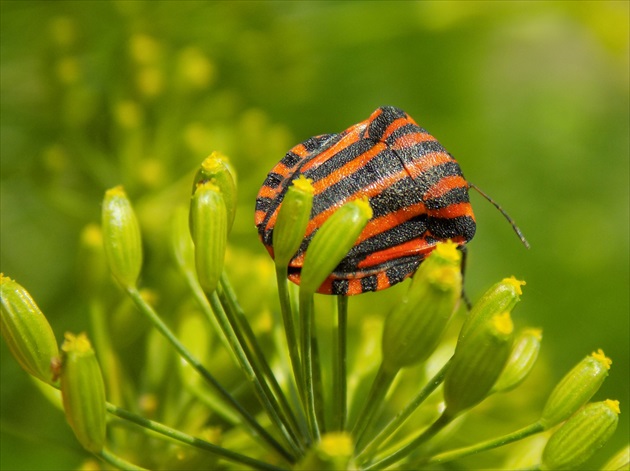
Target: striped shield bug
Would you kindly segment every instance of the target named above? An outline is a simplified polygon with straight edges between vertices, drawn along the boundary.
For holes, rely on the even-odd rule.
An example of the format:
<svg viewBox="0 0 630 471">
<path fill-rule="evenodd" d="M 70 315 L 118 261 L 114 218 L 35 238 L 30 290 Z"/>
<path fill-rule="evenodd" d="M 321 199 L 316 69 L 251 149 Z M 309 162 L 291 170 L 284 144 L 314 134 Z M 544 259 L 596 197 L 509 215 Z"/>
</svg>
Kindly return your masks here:
<svg viewBox="0 0 630 471">
<path fill-rule="evenodd" d="M 317 291 L 324 294 L 349 295 L 385 289 L 411 276 L 439 242 L 449 239 L 463 247 L 475 234 L 476 224 L 468 193 L 471 186 L 463 176 L 459 164 L 438 141 L 402 110 L 389 106 L 379 108 L 367 119 L 340 133 L 315 136 L 292 148 L 268 175 L 257 195 L 255 221 L 260 238 L 273 258 L 272 235 L 279 208 L 290 183 L 302 175 L 313 181 L 314 193 L 313 207 L 303 242 L 289 264 L 289 278 L 298 284 L 305 252 L 315 232 L 332 213 L 347 201 L 366 196 L 373 211 L 373 216 L 349 252 Z"/>
</svg>

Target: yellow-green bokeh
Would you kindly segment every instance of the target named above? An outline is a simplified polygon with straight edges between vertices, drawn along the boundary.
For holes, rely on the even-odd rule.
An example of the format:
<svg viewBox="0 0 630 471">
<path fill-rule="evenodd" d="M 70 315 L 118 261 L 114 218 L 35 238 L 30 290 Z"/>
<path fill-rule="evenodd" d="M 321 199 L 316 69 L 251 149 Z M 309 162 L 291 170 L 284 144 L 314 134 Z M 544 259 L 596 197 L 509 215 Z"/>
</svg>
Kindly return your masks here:
<svg viewBox="0 0 630 471">
<path fill-rule="evenodd" d="M 465 290 L 474 301 L 493 282 L 512 274 L 527 281 L 522 302 L 513 314 L 517 326 L 532 325 L 544 329 L 543 356 L 557 379 L 583 356 L 600 347 L 613 359 L 612 373 L 595 400 L 613 398 L 621 400 L 620 427 L 608 452 L 628 442 L 629 382 L 628 301 L 628 196 L 629 152 L 628 3 L 623 1 L 571 2 L 267 2 L 3 1 L 0 5 L 1 152 L 0 223 L 1 270 L 27 288 L 50 320 L 60 341 L 65 330 L 86 330 L 89 320 L 76 296 L 76 256 L 80 231 L 87 223 L 98 222 L 103 191 L 123 183 L 138 210 L 147 241 L 146 282 L 149 286 L 159 277 L 156 268 L 168 262 L 157 239 L 168 234 L 170 207 L 186 203 L 194 170 L 213 149 L 229 155 L 238 175 L 239 205 L 230 243 L 266 257 L 252 222 L 255 196 L 268 171 L 290 147 L 313 135 L 339 131 L 366 118 L 376 107 L 388 104 L 403 108 L 455 155 L 468 179 L 498 200 L 518 223 L 533 247 L 527 252 L 499 213 L 479 195 L 472 195 L 479 230 L 470 245 Z M 41 469 L 77 466 L 85 457 L 59 413 L 41 398 L 1 343 L 1 469 Z M 383 311 L 401 292 L 395 289 L 350 300 L 350 323 L 360 323 L 363 311 Z"/>
</svg>

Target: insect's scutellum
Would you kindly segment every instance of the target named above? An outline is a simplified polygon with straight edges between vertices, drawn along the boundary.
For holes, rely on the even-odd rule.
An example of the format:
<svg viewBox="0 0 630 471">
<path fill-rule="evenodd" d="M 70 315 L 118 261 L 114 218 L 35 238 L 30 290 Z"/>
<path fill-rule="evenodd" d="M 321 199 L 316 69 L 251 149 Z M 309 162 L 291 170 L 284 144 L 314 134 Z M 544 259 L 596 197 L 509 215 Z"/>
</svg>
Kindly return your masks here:
<svg viewBox="0 0 630 471">
<path fill-rule="evenodd" d="M 524 236 L 522 232 L 515 222 L 499 204 L 488 195 L 475 185 L 469 182 L 468 186 L 476 191 L 483 197 L 499 210 L 502 215 L 504 216 L 511 226 L 524 246 L 528 249 L 531 247 L 529 243 Z"/>
</svg>

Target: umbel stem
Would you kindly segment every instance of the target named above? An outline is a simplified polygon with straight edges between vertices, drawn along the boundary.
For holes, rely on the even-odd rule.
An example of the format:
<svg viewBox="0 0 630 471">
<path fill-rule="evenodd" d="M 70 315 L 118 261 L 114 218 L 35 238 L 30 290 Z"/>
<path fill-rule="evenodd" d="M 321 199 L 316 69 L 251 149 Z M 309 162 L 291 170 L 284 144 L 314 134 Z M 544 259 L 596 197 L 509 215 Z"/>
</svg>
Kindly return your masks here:
<svg viewBox="0 0 630 471">
<path fill-rule="evenodd" d="M 215 390 L 223 400 L 230 404 L 249 426 L 254 434 L 259 435 L 264 441 L 269 446 L 283 457 L 290 462 L 295 462 L 295 457 L 290 453 L 261 426 L 233 397 L 199 361 L 188 350 L 177 338 L 161 319 L 153 309 L 142 297 L 135 286 L 130 286 L 125 289 L 129 295 L 139 309 L 150 321 L 160 333 L 166 337 L 176 350 Z"/>
</svg>

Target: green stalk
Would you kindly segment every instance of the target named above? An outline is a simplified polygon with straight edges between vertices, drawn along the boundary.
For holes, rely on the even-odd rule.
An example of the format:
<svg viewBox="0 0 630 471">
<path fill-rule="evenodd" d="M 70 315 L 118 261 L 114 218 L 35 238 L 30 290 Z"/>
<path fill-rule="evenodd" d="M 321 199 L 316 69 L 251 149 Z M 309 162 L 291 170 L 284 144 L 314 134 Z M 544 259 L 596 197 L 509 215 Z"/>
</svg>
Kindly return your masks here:
<svg viewBox="0 0 630 471">
<path fill-rule="evenodd" d="M 289 427 L 297 441 L 300 442 L 300 426 L 285 394 L 279 384 L 253 331 L 243 311 L 238 302 L 237 298 L 225 273 L 222 273 L 220 281 L 220 290 L 217 291 L 222 304 L 228 315 L 234 319 L 240 329 L 244 334 L 247 342 L 243 344 L 247 353 L 249 345 L 253 351 L 253 355 L 250 354 L 252 363 L 258 368 L 261 369 L 269 384 L 282 411 L 288 420 Z"/>
<path fill-rule="evenodd" d="M 129 382 L 124 381 L 125 375 L 118 356 L 112 346 L 110 333 L 106 320 L 103 306 L 95 297 L 90 297 L 88 304 L 88 309 L 92 326 L 92 330 L 94 341 L 94 346 L 102 371 L 106 386 L 107 394 L 109 398 L 117 403 L 126 404 L 125 398 L 131 396 L 129 389 Z M 126 435 L 124 431 L 117 430 L 111 434 L 111 443 L 118 445 L 126 442 Z"/>
<path fill-rule="evenodd" d="M 288 422 L 286 417 L 283 413 L 266 383 L 262 380 L 263 376 L 261 371 L 252 360 L 252 355 L 234 319 L 229 317 L 222 306 L 217 293 L 215 292 L 206 296 L 208 300 L 223 332 L 237 357 L 239 365 L 252 385 L 261 403 L 272 421 L 281 433 L 286 441 L 292 449 L 294 454 L 300 455 L 302 452 L 298 444 L 296 435 L 288 427 Z"/>
<path fill-rule="evenodd" d="M 249 466 L 255 469 L 260 469 L 270 471 L 283 471 L 287 468 L 281 468 L 226 449 L 199 438 L 184 433 L 160 423 L 145 418 L 141 416 L 120 408 L 108 402 L 106 406 L 108 412 L 120 418 L 136 424 L 146 429 L 190 446 L 214 453 L 224 459 Z"/>
<path fill-rule="evenodd" d="M 441 453 L 426 460 L 421 464 L 429 464 L 442 463 L 460 458 L 466 456 L 489 450 L 517 441 L 545 430 L 544 426 L 539 422 L 534 423 L 518 430 L 505 435 L 469 446 Z"/>
<path fill-rule="evenodd" d="M 96 455 L 101 458 L 106 462 L 118 469 L 126 471 L 148 471 L 147 469 L 136 465 L 129 462 L 119 457 L 108 450 L 104 448 Z"/>
<path fill-rule="evenodd" d="M 357 453 L 357 462 L 363 462 L 371 458 L 378 448 L 397 431 L 400 427 L 411 415 L 442 382 L 450 363 L 450 359 L 440 370 L 425 386 L 407 406 L 398 413 L 363 449 Z"/>
<path fill-rule="evenodd" d="M 421 445 L 433 437 L 447 425 L 451 422 L 454 417 L 443 413 L 436 421 L 418 436 L 406 445 L 377 462 L 369 464 L 369 465 L 362 468 L 365 471 L 380 469 L 384 469 L 388 466 L 397 462 L 406 457 Z"/>
<path fill-rule="evenodd" d="M 296 443 L 300 442 L 297 423 L 292 411 L 269 365 L 264 360 L 258 364 L 257 360 L 266 358 L 255 339 L 255 337 L 240 307 L 236 304 L 235 295 L 231 288 L 227 279 L 223 273 L 221 281 L 221 290 L 217 291 L 225 313 L 229 315 L 230 325 L 235 325 L 238 321 L 237 317 L 242 318 L 236 331 L 240 333 L 242 328 L 250 341 L 249 345 L 240 335 L 238 341 L 251 365 L 255 365 L 256 371 L 260 372 L 260 368 L 270 381 L 279 399 L 281 408 L 291 424 L 293 441 Z M 188 284 L 204 313 L 211 323 L 225 347 L 237 364 L 241 363 L 237 352 L 231 345 L 222 326 L 219 322 L 209 301 L 191 270 L 184 270 Z M 260 382 L 265 385 L 268 397 L 275 399 L 264 381 Z M 249 350 L 248 345 L 254 348 L 254 354 Z M 262 375 L 256 376 L 259 380 Z"/>
<path fill-rule="evenodd" d="M 297 386 L 298 393 L 303 405 L 305 404 L 305 398 L 304 383 L 300 366 L 300 358 L 293 312 L 290 299 L 287 276 L 288 276 L 288 271 L 287 267 L 280 267 L 276 264 L 276 275 L 281 309 L 291 365 L 293 372 L 295 382 Z"/>
<path fill-rule="evenodd" d="M 320 435 L 325 434 L 326 432 L 326 426 L 324 402 L 324 397 L 321 367 L 318 338 L 315 334 L 316 329 L 312 328 L 312 340 L 311 338 L 312 352 L 313 378 L 314 401 L 316 410 L 316 414 Z"/>
<path fill-rule="evenodd" d="M 271 384 L 275 386 L 276 391 L 282 392 L 269 366 L 265 361 L 262 366 L 255 360 L 265 358 L 239 306 L 235 304 L 235 295 L 231 288 L 227 279 L 223 273 L 221 280 L 222 289 L 217 291 L 221 302 L 217 302 L 212 306 L 212 295 L 208 298 L 191 270 L 183 269 L 190 288 L 205 314 L 220 337 L 222 342 L 237 364 L 241 366 L 247 378 L 251 380 L 252 376 L 247 372 L 248 368 L 253 368 L 256 380 L 260 386 L 253 385 L 265 407 L 270 406 L 276 411 L 280 410 L 275 402 L 275 398 L 264 381 L 260 369 L 271 378 Z M 281 403 L 281 409 L 286 417 L 280 420 L 282 424 L 291 423 L 290 442 L 295 451 L 301 454 L 301 450 L 298 450 L 299 436 L 297 423 L 283 393 L 279 396 Z M 246 333 L 255 352 L 252 354 L 241 334 L 241 330 Z M 237 323 L 237 317 L 242 317 L 239 327 L 234 327 Z M 236 343 L 240 348 L 234 348 L 234 336 L 236 332 Z M 288 437 L 285 425 L 282 425 L 283 433 Z M 220 322 L 220 316 L 225 317 L 228 322 Z M 247 358 L 248 367 L 242 365 Z M 218 309 L 224 314 L 218 314 Z M 280 417 L 275 412 L 276 418 Z"/>
<path fill-rule="evenodd" d="M 231 405 L 251 428 L 254 435 L 258 435 L 277 452 L 291 463 L 295 462 L 295 457 L 284 449 L 237 401 L 232 396 L 214 377 L 188 350 L 177 338 L 173 333 L 157 314 L 149 304 L 144 301 L 136 287 L 129 286 L 125 289 L 138 308 L 144 314 L 160 333 L 166 337 L 176 350 L 217 392 L 221 398 Z"/>
<path fill-rule="evenodd" d="M 381 364 L 372 384 L 370 391 L 361 411 L 358 416 L 357 420 L 353 429 L 353 433 L 357 447 L 361 446 L 364 436 L 371 424 L 377 412 L 380 411 L 382 402 L 394 379 L 397 373 L 386 370 Z"/>
<path fill-rule="evenodd" d="M 319 441 L 320 437 L 320 433 L 316 410 L 314 385 L 313 378 L 313 359 L 312 355 L 313 351 L 312 345 L 313 331 L 313 295 L 300 290 L 300 304 L 302 356 L 302 362 L 307 418 L 311 435 L 315 441 Z"/>
<path fill-rule="evenodd" d="M 333 386 L 334 428 L 339 431 L 345 430 L 347 415 L 347 332 L 348 298 L 345 296 L 337 296 L 337 315 L 333 322 L 333 334 L 335 341 L 333 341 Z"/>
<path fill-rule="evenodd" d="M 223 333 L 206 297 L 198 281 L 195 273 L 191 270 L 185 268 L 184 274 L 188 284 L 194 296 L 206 317 L 210 322 L 214 330 L 225 348 L 237 363 L 237 359 L 231 348 L 227 339 Z"/>
</svg>

